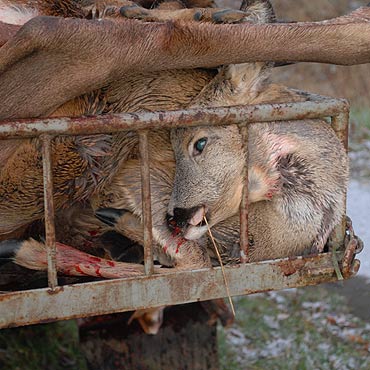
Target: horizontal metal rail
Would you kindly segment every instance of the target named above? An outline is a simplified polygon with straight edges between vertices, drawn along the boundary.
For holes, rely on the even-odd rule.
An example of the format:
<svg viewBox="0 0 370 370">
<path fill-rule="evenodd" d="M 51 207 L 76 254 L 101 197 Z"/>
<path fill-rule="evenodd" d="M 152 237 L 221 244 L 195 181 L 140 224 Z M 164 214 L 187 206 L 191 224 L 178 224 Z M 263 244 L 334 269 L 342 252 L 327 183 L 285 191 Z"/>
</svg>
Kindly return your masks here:
<svg viewBox="0 0 370 370">
<path fill-rule="evenodd" d="M 1 315 L 0 320 L 0 328 L 11 327 L 59 320 L 121 312 L 150 307 L 179 304 L 203 300 L 220 298 L 226 295 L 221 268 L 213 268 L 139 277 L 126 279 L 118 279 L 63 286 L 52 292 L 48 289 L 40 289 L 9 293 L 0 296 Z M 230 294 L 234 296 L 318 284 L 337 280 L 332 261 L 332 255 L 328 253 L 312 257 L 302 257 L 244 264 L 225 268 L 227 279 L 230 283 Z"/>
<path fill-rule="evenodd" d="M 68 118 L 70 117 L 25 120 L 3 121 L 0 125 L 0 139 L 34 137 L 44 134 L 59 135 L 79 135 L 111 133 L 128 130 L 139 131 L 137 130 L 181 127 L 239 124 L 258 122 L 267 122 L 283 120 L 299 120 L 311 118 L 331 117 L 350 110 L 347 100 L 329 98 L 316 95 L 306 95 L 307 101 L 301 102 L 274 104 L 266 104 L 242 106 L 194 109 L 160 112 L 126 113 L 112 114 L 88 117 L 82 117 Z"/>
</svg>

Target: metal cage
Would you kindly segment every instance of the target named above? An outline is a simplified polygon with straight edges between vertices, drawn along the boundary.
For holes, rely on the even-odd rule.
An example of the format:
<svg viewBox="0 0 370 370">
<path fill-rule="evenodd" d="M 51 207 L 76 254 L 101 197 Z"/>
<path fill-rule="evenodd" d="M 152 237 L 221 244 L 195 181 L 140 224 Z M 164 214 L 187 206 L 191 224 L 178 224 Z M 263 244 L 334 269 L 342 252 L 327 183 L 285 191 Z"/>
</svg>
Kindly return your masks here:
<svg viewBox="0 0 370 370">
<path fill-rule="evenodd" d="M 0 139 L 39 137 L 42 143 L 46 244 L 48 253 L 48 288 L 0 293 L 0 328 L 18 326 L 81 317 L 91 316 L 158 306 L 169 305 L 219 298 L 227 295 L 220 267 L 178 272 L 154 273 L 152 256 L 151 203 L 149 172 L 149 158 L 147 138 L 149 129 L 213 125 L 238 124 L 246 141 L 248 134 L 248 124 L 256 122 L 326 118 L 330 117 L 332 127 L 344 146 L 348 148 L 348 130 L 349 108 L 348 101 L 299 92 L 306 97 L 306 101 L 280 104 L 270 104 L 143 113 L 126 113 L 88 117 L 21 120 L 2 122 L 0 126 Z M 112 133 L 118 131 L 137 131 L 139 136 L 139 147 L 141 162 L 143 209 L 145 275 L 135 278 L 115 279 L 69 285 L 58 286 L 55 258 L 55 238 L 51 144 L 54 136 Z M 359 261 L 354 259 L 357 247 L 356 239 L 352 238 L 349 242 L 345 216 L 330 236 L 334 251 L 313 256 L 287 258 L 248 264 L 248 222 L 247 185 L 246 181 L 240 211 L 241 228 L 240 233 L 241 264 L 224 267 L 231 296 L 330 282 L 338 279 L 335 267 L 338 260 L 344 279 L 358 272 Z"/>
</svg>

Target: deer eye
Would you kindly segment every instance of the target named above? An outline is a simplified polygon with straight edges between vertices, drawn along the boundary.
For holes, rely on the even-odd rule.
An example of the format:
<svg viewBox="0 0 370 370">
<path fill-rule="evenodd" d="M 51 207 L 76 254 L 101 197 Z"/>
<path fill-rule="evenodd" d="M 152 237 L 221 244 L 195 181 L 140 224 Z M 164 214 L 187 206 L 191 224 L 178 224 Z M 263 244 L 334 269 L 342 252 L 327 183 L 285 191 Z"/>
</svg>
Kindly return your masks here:
<svg viewBox="0 0 370 370">
<path fill-rule="evenodd" d="M 207 138 L 202 138 L 198 140 L 194 143 L 194 155 L 198 155 L 201 154 L 205 147 L 207 142 Z"/>
</svg>

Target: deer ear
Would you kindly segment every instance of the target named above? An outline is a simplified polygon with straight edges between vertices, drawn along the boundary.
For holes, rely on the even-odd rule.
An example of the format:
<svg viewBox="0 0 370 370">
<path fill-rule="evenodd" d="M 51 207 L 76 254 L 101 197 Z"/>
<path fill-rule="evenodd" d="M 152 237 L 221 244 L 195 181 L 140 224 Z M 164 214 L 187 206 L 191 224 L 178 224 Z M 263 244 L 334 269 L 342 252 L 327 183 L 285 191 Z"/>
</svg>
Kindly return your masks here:
<svg viewBox="0 0 370 370">
<path fill-rule="evenodd" d="M 253 23 L 271 23 L 275 22 L 275 15 L 274 10 L 270 1 L 268 0 L 243 0 L 240 10 L 249 13 L 246 19 Z"/>
</svg>

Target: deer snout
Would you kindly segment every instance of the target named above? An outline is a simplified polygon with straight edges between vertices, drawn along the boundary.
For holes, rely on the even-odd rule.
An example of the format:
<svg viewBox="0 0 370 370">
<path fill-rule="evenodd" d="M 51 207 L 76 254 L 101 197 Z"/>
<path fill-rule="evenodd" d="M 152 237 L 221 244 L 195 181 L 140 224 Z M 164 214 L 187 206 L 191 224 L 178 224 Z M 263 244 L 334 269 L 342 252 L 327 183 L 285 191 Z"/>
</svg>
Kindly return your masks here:
<svg viewBox="0 0 370 370">
<path fill-rule="evenodd" d="M 190 208 L 174 208 L 173 212 L 173 216 L 168 218 L 169 222 L 169 226 L 176 226 L 180 228 L 184 228 L 190 224 L 194 226 L 198 225 L 203 219 L 205 212 L 205 206 L 197 206 Z"/>
<path fill-rule="evenodd" d="M 206 207 L 203 205 L 190 208 L 174 208 L 173 212 L 173 216 L 167 214 L 167 223 L 170 229 L 175 230 L 182 231 L 186 239 L 196 239 L 201 236 L 204 232 L 203 228 L 205 227 L 204 222 L 204 218 L 206 214 Z M 195 229 L 202 229 L 194 233 Z"/>
</svg>

